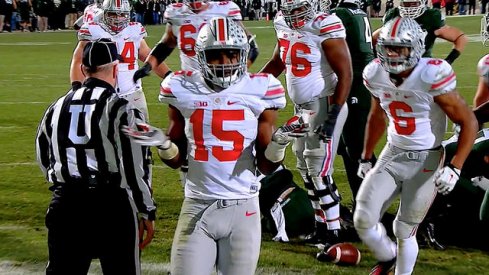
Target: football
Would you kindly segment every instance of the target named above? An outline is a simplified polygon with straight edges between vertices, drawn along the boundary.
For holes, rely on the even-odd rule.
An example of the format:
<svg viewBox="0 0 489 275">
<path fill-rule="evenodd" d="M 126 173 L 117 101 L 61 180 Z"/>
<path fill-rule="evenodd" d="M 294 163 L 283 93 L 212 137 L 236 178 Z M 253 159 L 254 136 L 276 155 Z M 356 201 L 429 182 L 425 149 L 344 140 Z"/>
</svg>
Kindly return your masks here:
<svg viewBox="0 0 489 275">
<path fill-rule="evenodd" d="M 338 243 L 328 248 L 325 253 L 324 251 L 318 253 L 317 259 L 321 261 L 328 261 L 334 263 L 338 265 L 342 265 L 349 266 L 358 265 L 361 259 L 361 254 L 359 250 L 355 246 L 350 243 Z"/>
</svg>

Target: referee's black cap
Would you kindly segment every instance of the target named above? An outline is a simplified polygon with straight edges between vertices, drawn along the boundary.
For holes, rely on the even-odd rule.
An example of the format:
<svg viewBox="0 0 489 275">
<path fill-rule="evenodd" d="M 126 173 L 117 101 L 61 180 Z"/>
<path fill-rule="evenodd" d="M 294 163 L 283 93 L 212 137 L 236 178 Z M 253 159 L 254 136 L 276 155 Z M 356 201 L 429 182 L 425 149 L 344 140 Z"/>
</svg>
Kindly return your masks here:
<svg viewBox="0 0 489 275">
<path fill-rule="evenodd" d="M 88 42 L 85 47 L 83 51 L 82 64 L 87 67 L 95 67 L 100 66 L 111 63 L 117 60 L 121 60 L 121 57 L 119 56 L 115 42 L 105 38 L 94 41 Z"/>
</svg>

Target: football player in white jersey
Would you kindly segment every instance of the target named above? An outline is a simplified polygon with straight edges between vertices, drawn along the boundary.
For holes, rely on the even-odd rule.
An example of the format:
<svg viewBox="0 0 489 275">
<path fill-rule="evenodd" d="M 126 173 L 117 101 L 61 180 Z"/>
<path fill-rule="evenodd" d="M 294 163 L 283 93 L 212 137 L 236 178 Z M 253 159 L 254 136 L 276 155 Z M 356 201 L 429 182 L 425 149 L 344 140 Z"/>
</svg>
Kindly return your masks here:
<svg viewBox="0 0 489 275">
<path fill-rule="evenodd" d="M 131 102 L 144 113 L 147 119 L 148 115 L 146 100 L 142 88 L 141 81 L 134 83 L 132 79 L 133 75 L 138 68 L 138 59 L 144 62 L 150 51 L 145 39 L 147 35 L 145 28 L 140 23 L 134 22 L 129 22 L 130 8 L 128 0 L 105 0 L 102 5 L 103 15 L 102 20 L 98 22 L 94 21 L 85 23 L 78 32 L 78 36 L 79 42 L 73 54 L 70 73 L 70 79 L 75 89 L 85 79 L 81 69 L 81 63 L 82 51 L 86 43 L 97 40 L 101 38 L 107 38 L 116 42 L 119 53 L 122 59 L 119 66 L 116 89 L 119 96 L 126 99 Z M 170 69 L 163 63 L 156 70 L 157 74 L 163 77 Z"/>
<path fill-rule="evenodd" d="M 84 23 L 91 22 L 99 22 L 103 15 L 102 5 L 103 1 L 104 0 L 96 0 L 91 4 L 86 7 L 82 16 L 76 20 L 74 24 L 74 28 L 75 30 L 79 30 Z"/>
<path fill-rule="evenodd" d="M 220 16 L 229 18 L 233 20 L 244 29 L 250 42 L 250 49 L 248 59 L 248 67 L 254 62 L 258 55 L 258 48 L 253 36 L 246 30 L 241 21 L 242 19 L 239 6 L 232 1 L 185 0 L 180 3 L 175 3 L 168 6 L 164 14 L 164 19 L 167 23 L 166 30 L 161 39 L 152 50 L 145 63 L 134 75 L 134 81 L 151 74 L 149 72 L 166 59 L 177 46 L 180 52 L 181 69 L 192 71 L 199 70 L 197 55 L 195 49 L 195 45 L 197 37 L 199 31 L 211 17 Z"/>
<path fill-rule="evenodd" d="M 197 71 L 179 71 L 165 78 L 161 85 L 160 100 L 168 104 L 169 128 L 166 136 L 160 130 L 150 126 L 139 127 L 142 131 L 128 129 L 128 134 L 142 144 L 157 146 L 160 158 L 172 168 L 178 168 L 187 157 L 189 167 L 185 185 L 185 195 L 172 247 L 171 258 L 171 275 L 208 275 L 217 269 L 217 274 L 254 274 L 260 253 L 261 232 L 258 193 L 260 188 L 258 170 L 266 174 L 275 171 L 282 161 L 288 141 L 288 133 L 301 125 L 283 126 L 273 133 L 274 125 L 278 114 L 277 110 L 286 107 L 285 89 L 276 78 L 268 74 L 248 74 L 246 64 L 249 46 L 245 31 L 230 18 L 216 17 L 209 20 L 200 30 L 195 46 L 199 67 Z"/>
<path fill-rule="evenodd" d="M 479 106 L 484 103 L 489 101 L 489 54 L 488 54 L 481 58 L 477 65 L 477 69 L 479 76 L 478 88 L 476 94 L 474 98 L 473 103 L 474 108 Z M 484 46 L 489 46 L 489 14 L 486 14 L 481 20 L 481 38 Z"/>
<path fill-rule="evenodd" d="M 315 245 L 321 244 L 327 246 L 337 243 L 340 226 L 339 204 L 340 196 L 332 177 L 334 159 L 342 129 L 348 113 L 346 102 L 352 82 L 352 66 L 348 46 L 345 39 L 346 35 L 344 27 L 338 16 L 325 13 L 315 13 L 315 6 L 308 0 L 288 0 L 282 2 L 281 10 L 274 20 L 274 24 L 278 41 L 272 57 L 260 72 L 272 73 L 276 77 L 286 70 L 286 78 L 288 94 L 294 103 L 296 113 L 310 113 L 310 125 L 312 130 L 317 129 L 306 137 L 298 139 L 294 142 L 293 149 L 297 157 L 297 165 L 309 194 L 316 213 L 316 231 L 306 238 L 306 242 Z"/>
<path fill-rule="evenodd" d="M 379 262 L 372 270 L 372 274 L 390 274 L 395 267 L 395 274 L 412 274 L 419 250 L 416 238 L 417 228 L 424 218 L 437 192 L 445 195 L 452 190 L 459 177 L 461 169 L 472 147 L 477 129 L 477 121 L 473 113 L 456 90 L 456 76 L 450 64 L 443 59 L 423 58 L 425 34 L 413 18 L 397 17 L 385 24 L 380 33 L 376 48 L 379 57 L 368 64 L 363 74 L 365 84 L 372 94 L 372 105 L 367 124 L 364 148 L 358 175 L 365 178 L 356 197 L 357 203 L 354 215 L 354 224 L 358 234 Z M 448 165 L 442 167 L 443 151 L 441 144 L 446 130 L 447 116 L 461 127 L 459 142 L 456 152 Z M 397 240 L 397 246 L 386 234 L 385 229 L 379 221 L 383 214 L 397 196 L 400 196 L 400 205 L 392 227 Z M 369 161 L 387 126 L 387 143 L 373 168 Z"/>
</svg>

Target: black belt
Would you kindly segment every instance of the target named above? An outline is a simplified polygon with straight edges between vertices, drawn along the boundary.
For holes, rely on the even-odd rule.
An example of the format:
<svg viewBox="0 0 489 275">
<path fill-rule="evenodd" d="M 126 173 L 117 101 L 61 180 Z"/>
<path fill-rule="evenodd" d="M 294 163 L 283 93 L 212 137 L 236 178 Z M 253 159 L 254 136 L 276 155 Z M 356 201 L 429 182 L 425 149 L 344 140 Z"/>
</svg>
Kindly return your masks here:
<svg viewBox="0 0 489 275">
<path fill-rule="evenodd" d="M 56 182 L 53 187 L 61 186 L 69 188 L 85 189 L 116 188 L 120 188 L 121 177 L 119 173 L 111 173 L 107 175 L 95 174 L 91 174 L 86 177 L 72 177 L 64 180 L 66 182 Z"/>
</svg>

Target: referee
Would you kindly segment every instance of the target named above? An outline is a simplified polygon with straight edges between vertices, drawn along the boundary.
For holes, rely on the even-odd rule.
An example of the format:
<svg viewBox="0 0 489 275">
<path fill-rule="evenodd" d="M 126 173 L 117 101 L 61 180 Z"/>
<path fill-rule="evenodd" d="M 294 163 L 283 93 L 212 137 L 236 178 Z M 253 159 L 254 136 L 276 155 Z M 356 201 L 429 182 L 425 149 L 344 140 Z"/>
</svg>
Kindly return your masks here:
<svg viewBox="0 0 489 275">
<path fill-rule="evenodd" d="M 80 89 L 69 91 L 66 95 L 57 100 L 47 109 L 38 128 L 36 143 L 37 159 L 46 178 L 52 185 L 49 189 L 54 193 L 46 215 L 46 225 L 48 229 L 49 260 L 45 274 L 87 274 L 92 258 L 100 258 L 103 274 L 140 274 L 139 250 L 151 242 L 154 232 L 155 206 L 145 172 L 145 150 L 139 145 L 130 141 L 121 131 L 123 126 L 136 119 L 144 119 L 139 111 L 130 107 L 127 101 L 118 97 L 114 89 L 117 74 L 118 56 L 115 43 L 104 39 L 86 44 L 83 53 L 82 67 L 87 78 Z M 138 231 L 138 214 L 140 218 Z"/>
</svg>

